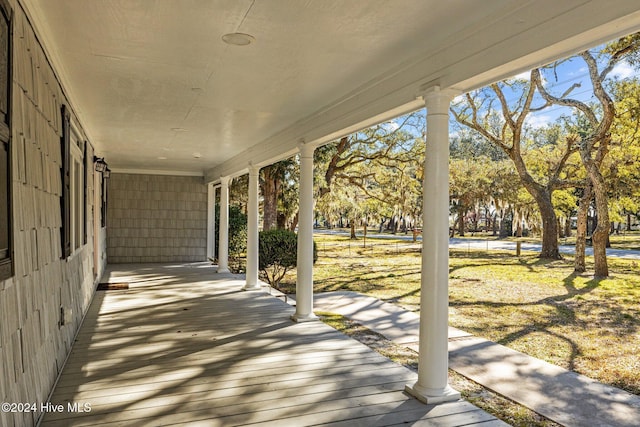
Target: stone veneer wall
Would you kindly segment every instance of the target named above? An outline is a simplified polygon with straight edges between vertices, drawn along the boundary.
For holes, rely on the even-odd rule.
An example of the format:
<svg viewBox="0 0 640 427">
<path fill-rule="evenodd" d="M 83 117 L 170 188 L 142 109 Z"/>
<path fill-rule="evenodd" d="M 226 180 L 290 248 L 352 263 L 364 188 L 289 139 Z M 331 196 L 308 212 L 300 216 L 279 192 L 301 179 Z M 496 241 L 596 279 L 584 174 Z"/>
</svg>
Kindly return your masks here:
<svg viewBox="0 0 640 427">
<path fill-rule="evenodd" d="M 12 212 L 14 276 L 0 283 L 0 402 L 41 404 L 45 402 L 71 348 L 74 338 L 94 293 L 93 252 L 93 179 L 89 180 L 87 191 L 87 241 L 67 259 L 61 259 L 60 214 L 61 180 L 61 153 L 60 136 L 62 103 L 69 104 L 24 12 L 16 0 L 9 0 L 14 12 L 12 104 L 11 108 L 12 124 L 11 154 L 12 158 Z M 39 411 L 11 413 L 0 411 L 0 426 L 33 426 L 40 415 Z M 72 118 L 82 134 L 82 129 L 77 120 Z M 86 156 L 94 156 L 90 146 Z"/>
<path fill-rule="evenodd" d="M 173 262 L 206 261 L 207 213 L 207 189 L 202 177 L 153 175 L 112 173 L 108 185 L 107 226 L 108 231 L 107 244 L 107 254 L 109 263 Z"/>
</svg>

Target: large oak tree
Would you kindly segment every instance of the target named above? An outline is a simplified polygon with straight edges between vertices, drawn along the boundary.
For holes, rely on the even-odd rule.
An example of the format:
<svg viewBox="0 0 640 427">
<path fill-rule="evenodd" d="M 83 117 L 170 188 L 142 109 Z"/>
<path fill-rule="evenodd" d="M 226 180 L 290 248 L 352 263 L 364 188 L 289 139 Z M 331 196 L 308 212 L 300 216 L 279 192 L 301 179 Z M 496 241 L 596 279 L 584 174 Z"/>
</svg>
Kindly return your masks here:
<svg viewBox="0 0 640 427">
<path fill-rule="evenodd" d="M 546 173 L 537 175 L 533 174 L 527 161 L 528 143 L 526 132 L 526 119 L 533 112 L 548 107 L 548 102 L 535 106 L 534 101 L 540 75 L 537 70 L 532 70 L 529 81 L 520 79 L 494 83 L 485 88 L 465 94 L 463 98 L 453 104 L 451 110 L 457 122 L 477 132 L 504 152 L 512 161 L 523 185 L 535 201 L 540 212 L 542 224 L 542 247 L 540 257 L 546 259 L 560 259 L 558 243 L 558 223 L 552 200 L 553 191 L 571 185 L 560 176 L 565 166 L 577 147 L 573 138 L 560 138 L 553 142 L 556 147 L 554 158 L 549 158 L 546 164 Z"/>
<path fill-rule="evenodd" d="M 610 229 L 608 188 L 601 168 L 603 161 L 610 149 L 612 125 L 616 116 L 616 110 L 614 100 L 607 90 L 606 81 L 616 65 L 625 60 L 634 61 L 640 46 L 640 36 L 636 34 L 619 39 L 607 45 L 604 49 L 587 50 L 577 55 L 585 62 L 596 103 L 586 102 L 571 94 L 576 85 L 559 95 L 554 95 L 547 88 L 540 76 L 541 70 L 532 70 L 532 77 L 536 74 L 538 78 L 532 80 L 539 92 L 548 103 L 571 108 L 577 116 L 586 121 L 586 125 L 579 129 L 579 139 L 577 144 L 582 162 L 586 170 L 588 181 L 586 194 L 593 191 L 598 222 L 592 236 L 594 255 L 594 276 L 599 277 L 608 277 L 608 267 L 606 251 Z M 556 64 L 541 69 L 550 75 Z M 587 207 L 582 204 L 581 210 Z M 577 261 L 576 270 L 580 267 Z"/>
</svg>

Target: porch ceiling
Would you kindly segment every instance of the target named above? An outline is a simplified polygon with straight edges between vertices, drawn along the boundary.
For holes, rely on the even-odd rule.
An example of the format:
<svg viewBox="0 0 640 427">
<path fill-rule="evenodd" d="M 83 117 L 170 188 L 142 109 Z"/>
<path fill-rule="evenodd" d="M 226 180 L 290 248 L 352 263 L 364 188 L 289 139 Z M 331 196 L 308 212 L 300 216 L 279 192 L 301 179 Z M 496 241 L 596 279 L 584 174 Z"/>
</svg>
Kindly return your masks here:
<svg viewBox="0 0 640 427">
<path fill-rule="evenodd" d="M 496 0 L 376 0 L 358 1 L 322 0 L 22 0 L 80 118 L 98 152 L 106 157 L 111 168 L 146 170 L 181 171 L 206 174 L 209 179 L 242 171 L 250 160 L 263 165 L 293 152 L 298 141 L 324 142 L 361 127 L 419 107 L 416 97 L 422 89 L 434 84 L 466 91 L 640 28 L 640 3 L 626 0 L 538 0 L 524 1 Z M 244 47 L 226 45 L 221 36 L 235 31 L 253 35 L 256 42 Z"/>
</svg>

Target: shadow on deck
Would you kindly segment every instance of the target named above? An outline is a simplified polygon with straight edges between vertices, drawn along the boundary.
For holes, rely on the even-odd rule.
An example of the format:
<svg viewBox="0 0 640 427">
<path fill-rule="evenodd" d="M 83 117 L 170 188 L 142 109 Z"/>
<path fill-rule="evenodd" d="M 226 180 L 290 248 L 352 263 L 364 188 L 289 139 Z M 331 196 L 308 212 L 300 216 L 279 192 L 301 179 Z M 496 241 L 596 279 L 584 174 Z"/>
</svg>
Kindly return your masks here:
<svg viewBox="0 0 640 427">
<path fill-rule="evenodd" d="M 62 405 L 63 411 L 45 414 L 42 426 L 124 425 L 129 426 L 187 425 L 192 426 L 267 425 L 288 426 L 326 425 L 367 426 L 404 424 L 444 426 L 477 425 L 487 426 L 506 425 L 465 401 L 425 406 L 402 392 L 405 384 L 415 382 L 415 374 L 320 322 L 296 324 L 289 320 L 293 307 L 265 293 L 240 291 L 245 281 L 239 276 L 218 274 L 206 263 L 165 265 L 146 264 L 110 266 L 102 281 L 129 283 L 129 290 L 97 291 L 51 401 L 52 405 Z"/>
</svg>

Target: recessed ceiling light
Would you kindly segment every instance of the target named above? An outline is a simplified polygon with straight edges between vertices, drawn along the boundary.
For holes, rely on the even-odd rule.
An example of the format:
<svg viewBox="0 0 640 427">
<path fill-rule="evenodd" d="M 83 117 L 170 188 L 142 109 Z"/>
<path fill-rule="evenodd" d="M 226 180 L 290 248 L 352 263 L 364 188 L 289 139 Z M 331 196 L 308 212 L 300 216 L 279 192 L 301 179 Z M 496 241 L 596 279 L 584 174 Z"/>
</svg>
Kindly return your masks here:
<svg viewBox="0 0 640 427">
<path fill-rule="evenodd" d="M 171 131 L 178 132 L 187 132 L 188 130 L 184 128 L 179 127 L 178 127 L 171 128 Z"/>
<path fill-rule="evenodd" d="M 157 158 L 157 159 L 162 160 L 166 160 L 167 158 L 168 157 L 160 156 L 158 157 Z"/>
<path fill-rule="evenodd" d="M 229 33 L 222 36 L 222 40 L 226 43 L 231 45 L 240 46 L 245 46 L 250 44 L 255 41 L 254 37 L 248 34 L 242 33 Z"/>
<path fill-rule="evenodd" d="M 202 156 L 202 154 L 198 152 L 196 152 L 192 154 L 194 158 L 201 158 Z"/>
</svg>

